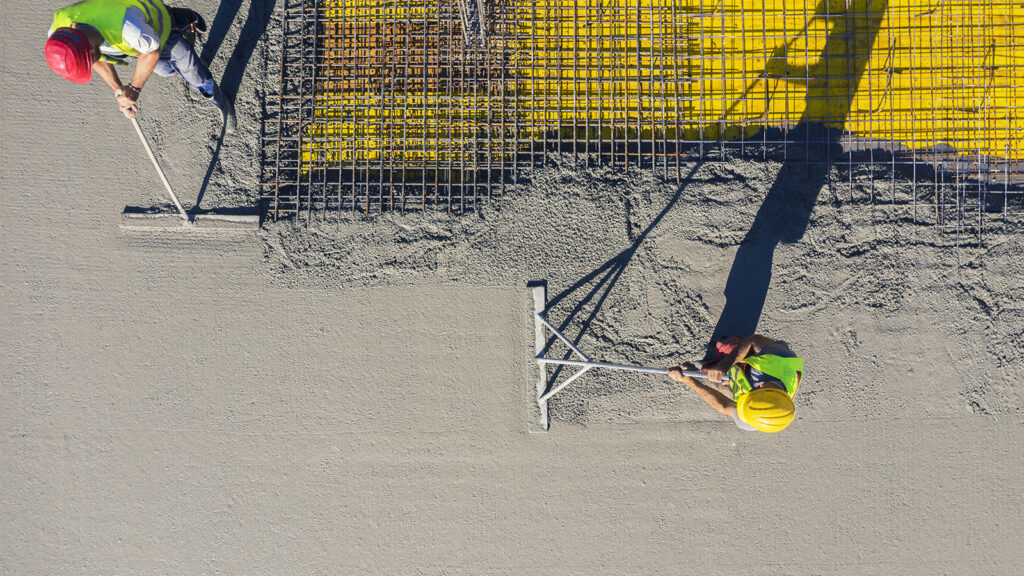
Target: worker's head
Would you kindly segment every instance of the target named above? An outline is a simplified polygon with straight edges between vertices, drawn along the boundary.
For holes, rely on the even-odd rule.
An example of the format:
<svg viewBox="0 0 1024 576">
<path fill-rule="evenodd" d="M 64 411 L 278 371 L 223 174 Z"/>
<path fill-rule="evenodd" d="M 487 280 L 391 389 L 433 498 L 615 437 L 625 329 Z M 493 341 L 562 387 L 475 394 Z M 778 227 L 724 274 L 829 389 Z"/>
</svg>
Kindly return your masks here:
<svg viewBox="0 0 1024 576">
<path fill-rule="evenodd" d="M 88 82 L 91 76 L 93 61 L 93 48 L 89 39 L 83 31 L 73 28 L 63 27 L 56 30 L 51 34 L 45 46 L 45 55 L 50 68 L 71 82 L 84 83 Z"/>
<path fill-rule="evenodd" d="M 774 387 L 765 387 L 755 389 L 739 398 L 737 404 L 737 413 L 741 421 L 761 431 L 771 433 L 780 431 L 786 428 L 795 418 L 795 408 L 792 400 L 787 393 Z"/>
</svg>

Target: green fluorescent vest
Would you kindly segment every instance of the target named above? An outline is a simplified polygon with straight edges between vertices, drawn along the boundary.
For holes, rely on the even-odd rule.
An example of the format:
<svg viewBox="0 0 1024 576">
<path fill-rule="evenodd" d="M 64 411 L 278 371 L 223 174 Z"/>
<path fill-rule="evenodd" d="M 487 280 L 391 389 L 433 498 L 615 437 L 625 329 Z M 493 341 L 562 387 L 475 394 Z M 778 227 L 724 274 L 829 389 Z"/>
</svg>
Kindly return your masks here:
<svg viewBox="0 0 1024 576">
<path fill-rule="evenodd" d="M 96 29 L 111 46 L 129 56 L 138 56 L 138 52 L 126 44 L 122 34 L 123 22 L 128 7 L 136 7 L 145 14 L 147 23 L 159 34 L 161 47 L 165 45 L 170 33 L 171 25 L 171 16 L 161 0 L 85 0 L 58 10 L 54 13 L 53 30 L 63 27 L 70 27 L 72 23 L 86 24 Z"/>
<path fill-rule="evenodd" d="M 803 358 L 785 358 L 769 354 L 757 356 L 749 356 L 741 362 L 734 365 L 727 373 L 731 390 L 735 401 L 745 394 L 750 393 L 753 389 L 744 371 L 744 365 L 748 365 L 753 368 L 780 380 L 784 385 L 789 396 L 793 397 L 797 390 L 799 379 L 798 372 L 803 372 Z"/>
</svg>

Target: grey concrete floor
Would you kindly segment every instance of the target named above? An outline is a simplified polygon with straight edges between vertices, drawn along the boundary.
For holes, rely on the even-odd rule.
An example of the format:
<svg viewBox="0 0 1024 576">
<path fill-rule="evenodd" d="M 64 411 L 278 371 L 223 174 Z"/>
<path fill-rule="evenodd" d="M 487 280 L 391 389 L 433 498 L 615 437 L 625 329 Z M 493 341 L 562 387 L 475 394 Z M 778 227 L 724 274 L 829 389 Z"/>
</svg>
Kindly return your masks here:
<svg viewBox="0 0 1024 576">
<path fill-rule="evenodd" d="M 47 69 L 41 50 L 52 6 L 24 0 L 3 0 L 0 198 L 0 511 L 0 572 L 7 574 L 735 574 L 1013 574 L 1024 564 L 1021 479 L 1024 475 L 1024 427 L 1019 414 L 923 417 L 895 393 L 891 408 L 874 418 L 806 418 L 780 436 L 745 435 L 712 414 L 704 421 L 556 427 L 546 434 L 528 433 L 530 299 L 523 287 L 434 284 L 395 288 L 297 290 L 271 282 L 254 236 L 124 233 L 116 227 L 121 207 L 159 196 L 159 181 L 103 88 L 65 84 Z M 207 169 L 206 123 L 195 121 L 192 145 L 170 126 L 160 137 L 177 155 L 170 166 L 185 189 L 194 189 Z M 191 105 L 169 81 L 157 79 L 147 90 L 147 105 L 185 111 Z M 251 181 L 251 174 L 228 175 L 236 182 Z"/>
</svg>

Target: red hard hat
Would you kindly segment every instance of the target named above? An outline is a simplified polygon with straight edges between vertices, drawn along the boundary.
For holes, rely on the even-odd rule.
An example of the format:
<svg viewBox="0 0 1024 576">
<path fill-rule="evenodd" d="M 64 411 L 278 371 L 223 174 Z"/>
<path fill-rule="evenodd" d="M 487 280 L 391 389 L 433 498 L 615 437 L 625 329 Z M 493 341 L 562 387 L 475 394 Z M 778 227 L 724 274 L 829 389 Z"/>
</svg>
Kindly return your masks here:
<svg viewBox="0 0 1024 576">
<path fill-rule="evenodd" d="M 78 83 L 87 83 L 91 76 L 93 60 L 91 44 L 84 32 L 73 28 L 63 27 L 53 31 L 45 45 L 45 55 L 50 68 L 70 81 Z"/>
</svg>

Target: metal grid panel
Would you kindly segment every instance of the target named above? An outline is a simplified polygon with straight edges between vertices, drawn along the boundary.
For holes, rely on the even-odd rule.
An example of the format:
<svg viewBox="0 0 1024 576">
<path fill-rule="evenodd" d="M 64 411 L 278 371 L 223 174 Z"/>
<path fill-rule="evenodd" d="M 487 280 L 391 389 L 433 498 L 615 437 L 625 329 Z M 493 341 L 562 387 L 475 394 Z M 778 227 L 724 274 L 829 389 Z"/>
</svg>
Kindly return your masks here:
<svg viewBox="0 0 1024 576">
<path fill-rule="evenodd" d="M 1006 0 L 741 0 L 516 0 L 489 7 L 485 42 L 465 35 L 459 0 L 288 0 L 285 9 L 281 86 L 276 111 L 268 110 L 263 186 L 271 217 L 323 217 L 338 211 L 374 212 L 430 207 L 460 212 L 501 196 L 523 167 L 544 162 L 550 154 L 571 154 L 581 163 L 602 163 L 628 170 L 644 165 L 678 180 L 683 162 L 750 156 L 837 166 L 871 182 L 867 200 L 909 207 L 913 218 L 958 230 L 982 227 L 988 214 L 1008 217 L 1022 212 L 1024 125 L 1016 91 L 1024 81 L 1024 5 Z M 898 176 L 914 181 L 910 195 L 897 191 Z"/>
</svg>

